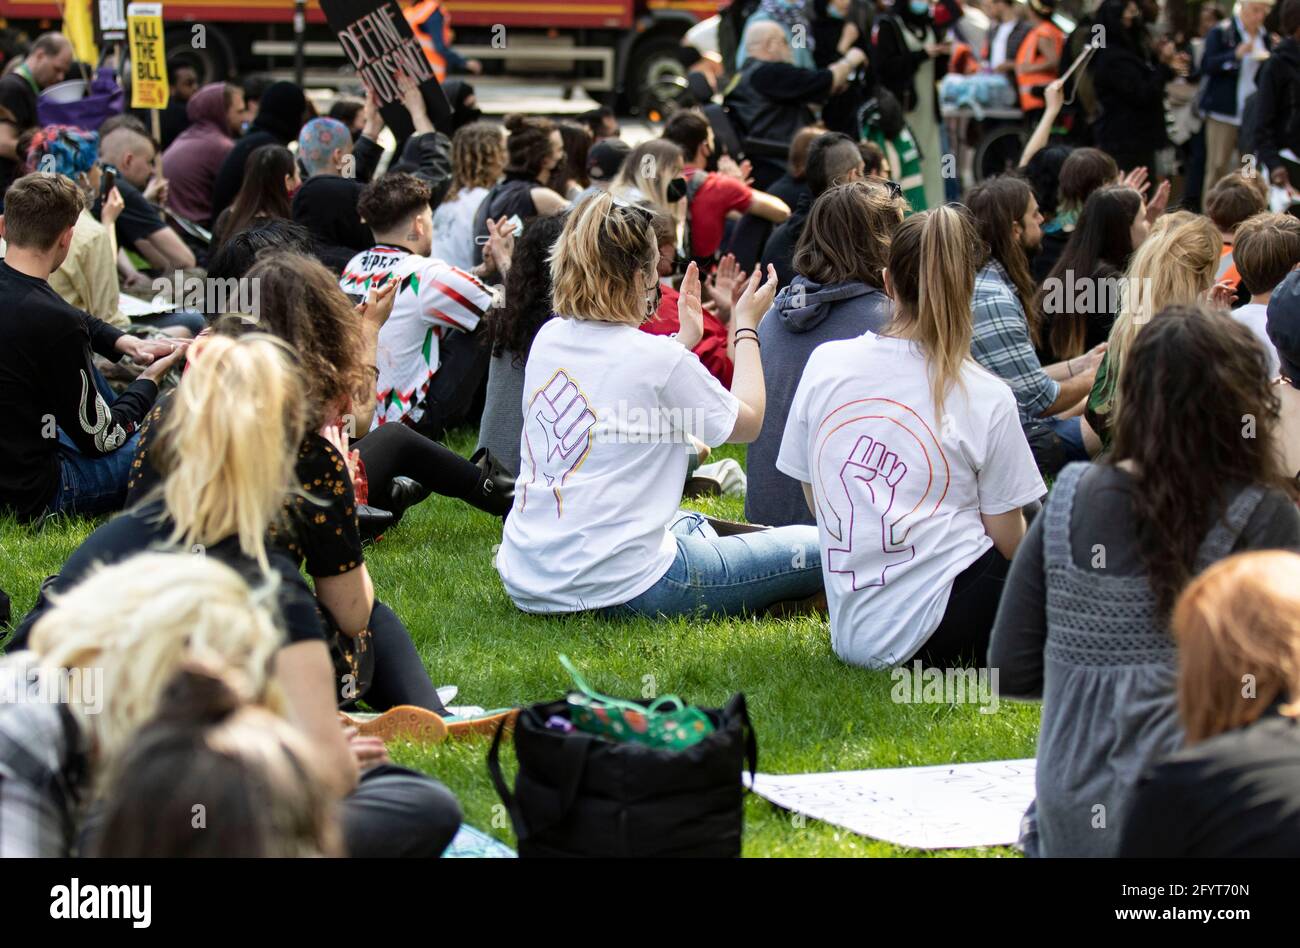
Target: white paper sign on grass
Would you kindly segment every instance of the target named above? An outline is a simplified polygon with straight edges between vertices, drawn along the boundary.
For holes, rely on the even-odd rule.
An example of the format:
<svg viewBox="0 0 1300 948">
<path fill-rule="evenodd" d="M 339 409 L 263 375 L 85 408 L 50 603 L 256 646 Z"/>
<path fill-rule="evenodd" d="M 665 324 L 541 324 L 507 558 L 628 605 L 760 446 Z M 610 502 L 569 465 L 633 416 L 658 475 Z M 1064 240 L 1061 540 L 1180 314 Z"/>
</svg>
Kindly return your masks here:
<svg viewBox="0 0 1300 948">
<path fill-rule="evenodd" d="M 786 775 L 756 774 L 753 791 L 779 806 L 863 835 L 922 850 L 1015 844 L 1022 815 L 1035 795 L 1035 759 L 920 767 Z"/>
</svg>

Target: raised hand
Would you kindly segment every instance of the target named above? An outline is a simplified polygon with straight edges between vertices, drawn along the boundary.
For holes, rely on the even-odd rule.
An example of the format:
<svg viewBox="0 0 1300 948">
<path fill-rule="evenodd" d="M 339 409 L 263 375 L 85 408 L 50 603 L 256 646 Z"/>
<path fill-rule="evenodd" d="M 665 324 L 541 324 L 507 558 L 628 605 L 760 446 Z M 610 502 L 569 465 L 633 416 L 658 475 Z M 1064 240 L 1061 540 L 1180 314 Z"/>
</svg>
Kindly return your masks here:
<svg viewBox="0 0 1300 948">
<path fill-rule="evenodd" d="M 486 223 L 489 234 L 487 243 L 484 247 L 484 262 L 490 261 L 491 270 L 504 277 L 511 267 L 515 241 L 514 233 L 516 225 L 503 216 L 494 221 L 489 218 Z"/>
<path fill-rule="evenodd" d="M 1154 194 L 1147 203 L 1146 217 L 1149 223 L 1154 223 L 1158 217 L 1164 213 L 1167 207 L 1171 186 L 1167 178 L 1159 184 Z"/>
<path fill-rule="evenodd" d="M 693 260 L 688 266 L 680 288 L 677 309 L 679 328 L 676 339 L 687 349 L 693 349 L 701 341 L 703 334 L 703 317 L 701 299 L 701 284 L 697 265 Z"/>
<path fill-rule="evenodd" d="M 760 284 L 762 273 L 761 266 L 756 266 L 742 294 L 733 307 L 733 318 L 737 328 L 756 328 L 770 308 L 778 287 L 778 280 L 774 266 L 768 265 L 767 279 Z"/>
<path fill-rule="evenodd" d="M 1150 183 L 1148 179 L 1149 174 L 1146 166 L 1140 166 L 1131 170 L 1122 178 L 1122 185 L 1131 188 L 1135 190 L 1145 198 L 1145 196 L 1150 187 Z"/>
<path fill-rule="evenodd" d="M 887 569 L 911 561 L 915 556 L 915 547 L 895 542 L 888 518 L 894 504 L 896 490 L 907 473 L 907 466 L 882 442 L 864 434 L 858 440 L 839 473 L 839 481 L 847 500 L 849 517 L 846 530 L 841 519 L 842 548 L 829 548 L 827 561 L 830 571 L 851 575 L 854 590 L 887 584 Z"/>
</svg>

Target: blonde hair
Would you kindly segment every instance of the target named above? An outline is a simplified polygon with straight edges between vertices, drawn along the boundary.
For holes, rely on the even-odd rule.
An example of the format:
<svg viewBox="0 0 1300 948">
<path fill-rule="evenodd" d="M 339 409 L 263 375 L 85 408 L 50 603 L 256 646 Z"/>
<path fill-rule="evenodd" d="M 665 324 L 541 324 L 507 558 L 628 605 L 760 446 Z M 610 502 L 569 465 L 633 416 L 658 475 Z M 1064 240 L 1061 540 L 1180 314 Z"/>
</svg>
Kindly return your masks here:
<svg viewBox="0 0 1300 948">
<path fill-rule="evenodd" d="M 457 129 L 452 138 L 451 161 L 453 169 L 453 181 L 444 198 L 444 203 L 456 200 L 463 189 L 491 188 L 501 176 L 507 159 L 505 130 L 500 126 L 489 122 L 476 121 Z"/>
<path fill-rule="evenodd" d="M 640 144 L 630 152 L 610 185 L 609 193 L 631 203 L 639 203 L 671 219 L 680 245 L 686 217 L 686 199 L 671 203 L 667 197 L 667 189 L 673 178 L 679 175 L 685 163 L 680 146 L 665 139 L 653 139 Z"/>
<path fill-rule="evenodd" d="M 943 415 L 947 392 L 954 387 L 964 390 L 961 371 L 974 363 L 970 352 L 973 327 L 971 306 L 974 290 L 976 261 L 982 245 L 969 214 L 955 207 L 947 206 L 914 214 L 897 227 L 891 242 L 888 271 L 897 306 L 891 329 L 897 328 L 918 343 L 924 353 L 930 371 L 932 395 L 937 417 Z"/>
<path fill-rule="evenodd" d="M 1222 239 L 1216 227 L 1205 217 L 1184 211 L 1176 211 L 1159 218 L 1147 238 L 1135 251 L 1120 287 L 1120 310 L 1109 337 L 1107 350 L 1109 399 L 1106 409 L 1113 417 L 1119 406 L 1119 393 L 1115 388 L 1134 341 L 1145 324 L 1166 307 L 1197 304 L 1203 293 L 1213 285 L 1222 249 Z"/>
<path fill-rule="evenodd" d="M 218 335 L 200 340 L 191 350 L 191 360 L 159 430 L 156 456 L 165 508 L 174 525 L 169 542 L 186 546 L 211 545 L 237 535 L 241 551 L 268 570 L 265 542 L 266 531 L 283 511 L 286 494 L 296 486 L 294 466 L 305 423 L 306 400 L 304 386 L 289 346 L 273 336 L 256 332 L 236 339 Z"/>
<path fill-rule="evenodd" d="M 1277 700 L 1294 702 L 1300 695 L 1300 555 L 1283 551 L 1262 551 L 1231 556 L 1215 564 L 1190 584 L 1179 599 L 1172 615 L 1172 628 L 1179 647 L 1178 702 L 1189 745 L 1255 721 Z M 1300 708 L 1292 704 L 1282 711 L 1295 717 Z"/>
<path fill-rule="evenodd" d="M 34 625 L 28 644 L 36 663 L 45 674 L 79 669 L 103 676 L 96 684 L 103 706 L 97 712 L 85 705 L 90 695 L 71 693 L 70 706 L 92 740 L 98 763 L 113 759 L 143 723 L 154 715 L 166 687 L 184 662 L 201 661 L 227 669 L 237 678 L 247 699 L 261 695 L 267 685 L 270 661 L 285 639 L 270 610 L 278 583 L 273 575 L 255 591 L 236 572 L 212 557 L 178 553 L 142 553 L 119 563 L 94 570 L 69 591 L 51 596 L 52 606 Z"/>
<path fill-rule="evenodd" d="M 553 307 L 558 315 L 604 322 L 638 325 L 646 319 L 645 303 L 658 249 L 650 210 L 618 203 L 612 195 L 603 192 L 584 199 L 568 216 L 563 231 L 551 250 L 550 259 Z"/>
</svg>

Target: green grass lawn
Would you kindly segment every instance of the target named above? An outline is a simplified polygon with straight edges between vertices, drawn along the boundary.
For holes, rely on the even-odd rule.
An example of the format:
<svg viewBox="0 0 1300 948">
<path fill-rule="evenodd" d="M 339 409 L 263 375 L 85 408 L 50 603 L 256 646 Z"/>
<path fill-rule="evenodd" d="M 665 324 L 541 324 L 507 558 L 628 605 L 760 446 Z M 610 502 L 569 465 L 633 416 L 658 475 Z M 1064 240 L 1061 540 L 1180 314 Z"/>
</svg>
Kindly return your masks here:
<svg viewBox="0 0 1300 948">
<path fill-rule="evenodd" d="M 567 653 L 597 690 L 625 697 L 639 696 L 649 683 L 657 694 L 676 693 L 695 703 L 719 707 L 733 692 L 744 691 L 758 737 L 760 769 L 773 774 L 941 764 L 1034 756 L 1038 707 L 1002 702 L 995 714 L 980 714 L 977 705 L 911 705 L 892 702 L 890 675 L 847 666 L 832 654 L 825 619 L 606 621 L 590 618 L 536 618 L 518 612 L 504 592 L 491 561 L 501 534 L 499 521 L 464 504 L 434 496 L 415 509 L 366 556 L 378 595 L 404 619 L 435 682 L 460 686 L 459 703 L 496 707 L 557 699 L 569 690 L 568 678 L 555 657 Z M 747 802 L 744 848 L 746 856 L 903 856 L 920 854 L 787 813 L 752 795 Z M 513 836 L 485 770 L 486 740 L 480 739 L 427 748 L 392 747 L 393 759 L 437 776 L 458 795 L 468 821 L 513 845 Z M 93 525 L 77 521 L 57 523 L 37 533 L 0 520 L 0 586 L 11 595 L 16 617 L 31 607 L 42 578 L 55 572 Z M 719 499 L 692 503 L 694 508 L 715 516 L 741 519 L 740 500 Z M 1010 856 L 1011 849 L 977 849 L 940 854 Z M 467 456 L 474 442 L 467 433 L 449 442 Z M 727 447 L 714 454 L 744 460 L 743 448 Z"/>
</svg>

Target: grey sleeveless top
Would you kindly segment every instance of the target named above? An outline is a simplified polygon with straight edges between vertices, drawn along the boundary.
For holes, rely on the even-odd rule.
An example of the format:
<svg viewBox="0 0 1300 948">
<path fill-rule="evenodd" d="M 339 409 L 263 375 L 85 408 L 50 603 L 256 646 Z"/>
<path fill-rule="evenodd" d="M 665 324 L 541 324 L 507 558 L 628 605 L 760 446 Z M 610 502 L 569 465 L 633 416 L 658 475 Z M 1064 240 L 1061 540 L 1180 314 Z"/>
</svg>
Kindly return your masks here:
<svg viewBox="0 0 1300 948">
<path fill-rule="evenodd" d="M 1158 605 L 1145 575 L 1111 575 L 1075 565 L 1069 532 L 1077 484 L 1090 465 L 1077 462 L 1066 467 L 1058 477 L 1043 513 L 1047 632 L 1045 644 L 1042 714 L 1037 753 L 1036 799 L 1027 812 L 1021 839 L 1027 856 L 1115 856 L 1132 789 L 1146 764 L 1177 749 L 1183 741 L 1175 703 L 1176 647 L 1160 619 Z M 1196 573 L 1228 555 L 1265 492 L 1254 485 L 1239 492 L 1202 542 L 1195 566 Z"/>
</svg>

